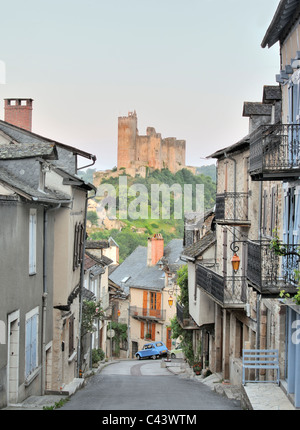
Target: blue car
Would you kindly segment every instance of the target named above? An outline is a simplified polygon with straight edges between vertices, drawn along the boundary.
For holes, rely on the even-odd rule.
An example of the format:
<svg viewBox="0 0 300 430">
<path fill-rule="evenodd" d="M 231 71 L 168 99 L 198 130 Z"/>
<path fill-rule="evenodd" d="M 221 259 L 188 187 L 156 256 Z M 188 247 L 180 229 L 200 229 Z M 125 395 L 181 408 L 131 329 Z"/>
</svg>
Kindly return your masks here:
<svg viewBox="0 0 300 430">
<path fill-rule="evenodd" d="M 156 342 L 149 343 L 144 345 L 143 349 L 139 351 L 134 355 L 140 360 L 144 358 L 150 358 L 154 359 L 164 356 L 162 355 L 167 355 L 168 351 L 168 350 L 164 343 L 160 341 Z"/>
</svg>

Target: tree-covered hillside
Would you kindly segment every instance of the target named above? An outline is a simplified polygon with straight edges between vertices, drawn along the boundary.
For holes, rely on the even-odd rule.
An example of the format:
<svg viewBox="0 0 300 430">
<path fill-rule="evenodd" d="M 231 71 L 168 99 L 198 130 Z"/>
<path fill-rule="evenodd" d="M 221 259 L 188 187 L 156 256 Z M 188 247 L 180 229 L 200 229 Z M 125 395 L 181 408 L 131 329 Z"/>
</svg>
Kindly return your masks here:
<svg viewBox="0 0 300 430">
<path fill-rule="evenodd" d="M 94 226 L 88 229 L 89 238 L 95 240 L 113 237 L 120 247 L 120 261 L 124 260 L 138 245 L 146 246 L 148 237 L 156 233 L 162 233 L 166 244 L 173 238 L 183 238 L 185 203 L 185 190 L 189 190 L 188 196 L 192 198 L 189 208 L 196 211 L 196 198 L 199 198 L 199 188 L 197 196 L 197 185 L 203 185 L 200 189 L 203 194 L 203 210 L 212 208 L 215 203 L 216 186 L 210 177 L 202 174 L 194 175 L 187 169 L 182 169 L 173 175 L 167 168 L 160 171 L 156 170 L 148 173 L 146 178 L 126 176 L 122 175 L 122 180 L 126 179 L 127 191 L 127 208 L 134 207 L 136 216 L 132 217 L 129 209 L 126 217 L 121 217 L 121 210 L 120 177 L 110 177 L 102 180 L 101 185 L 108 184 L 115 192 L 115 200 L 116 218 L 121 220 L 121 227 L 109 229 L 104 227 L 99 221 L 97 214 L 98 209 L 88 211 L 88 218 Z M 161 192 L 159 203 L 153 201 L 153 188 L 163 184 L 169 192 L 165 196 Z M 101 201 L 106 210 L 110 204 L 105 205 L 101 191 L 94 199 L 95 204 L 101 205 Z M 145 197 L 141 201 L 141 193 L 135 189 L 144 190 Z M 178 211 L 179 204 L 183 205 L 182 210 Z M 155 212 L 158 217 L 152 217 Z M 185 184 L 190 186 L 185 188 Z"/>
</svg>

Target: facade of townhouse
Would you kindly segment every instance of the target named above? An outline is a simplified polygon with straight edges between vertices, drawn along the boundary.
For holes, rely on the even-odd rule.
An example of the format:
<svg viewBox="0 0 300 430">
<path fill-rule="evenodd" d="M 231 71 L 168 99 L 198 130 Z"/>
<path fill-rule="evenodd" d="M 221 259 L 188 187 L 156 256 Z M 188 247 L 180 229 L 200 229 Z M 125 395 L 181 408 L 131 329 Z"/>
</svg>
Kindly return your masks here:
<svg viewBox="0 0 300 430">
<path fill-rule="evenodd" d="M 108 274 L 108 270 L 109 266 L 113 261 L 106 257 L 96 257 L 88 251 L 90 245 L 87 242 L 86 247 L 84 270 L 84 287 L 83 300 L 99 302 L 103 313 L 103 318 L 96 319 L 94 323 L 94 331 L 90 333 L 84 333 L 80 334 L 85 338 L 84 345 L 84 361 L 82 362 L 81 369 L 84 372 L 90 369 L 92 364 L 92 349 L 101 349 L 107 356 L 107 325 L 108 321 L 111 317 L 111 305 L 109 297 Z M 93 243 L 93 250 L 94 248 L 94 241 Z"/>
<path fill-rule="evenodd" d="M 140 246 L 119 266 L 110 274 L 110 281 L 122 288 L 130 297 L 128 313 L 129 311 L 128 352 L 128 356 L 134 358 L 137 351 L 141 349 L 145 343 L 159 340 L 164 342 L 169 350 L 172 346 L 170 322 L 176 313 L 176 296 L 178 292 L 176 281 L 177 269 L 185 263 L 179 259 L 182 248 L 182 240 L 177 239 L 171 241 L 168 245 L 164 246 L 164 239 L 159 233 L 148 239 L 148 246 L 144 247 Z"/>
<path fill-rule="evenodd" d="M 5 300 L 1 301 L 1 320 L 6 332 L 5 344 L 1 346 L 0 358 L 1 390 L 1 406 L 22 401 L 28 396 L 42 394 L 48 391 L 60 391 L 77 376 L 77 365 L 80 352 L 79 336 L 80 328 L 80 311 L 82 260 L 84 245 L 87 200 L 88 192 L 95 189 L 92 185 L 86 184 L 76 176 L 79 156 L 93 160 L 93 156 L 77 149 L 42 137 L 31 132 L 31 126 L 24 129 L 4 121 L 0 121 L 1 177 L 1 212 L 8 223 L 2 224 L 1 235 L 3 242 L 1 257 L 1 291 Z M 18 99 L 15 104 L 11 103 L 10 106 L 22 107 L 21 125 L 26 114 L 27 104 L 19 104 Z M 14 119 L 19 118 L 16 111 Z"/>
<path fill-rule="evenodd" d="M 278 301 L 261 297 L 260 293 L 249 279 L 249 272 L 259 274 L 257 266 L 252 271 L 253 263 L 260 264 L 260 255 L 252 258 L 253 249 L 261 248 L 262 229 L 269 233 L 280 217 L 282 206 L 278 200 L 281 196 L 280 189 L 276 181 L 265 189 L 260 182 L 252 180 L 249 171 L 250 144 L 251 138 L 259 128 L 276 120 L 280 121 L 280 93 L 278 86 L 266 87 L 263 92 L 263 101 L 258 103 L 245 103 L 243 115 L 249 118 L 249 134 L 232 146 L 216 151 L 211 157 L 217 159 L 217 182 L 215 216 L 208 231 L 194 243 L 185 248 L 181 257 L 188 262 L 189 272 L 189 303 L 190 313 L 198 328 L 192 327 L 195 353 L 201 346 L 203 366 L 208 366 L 213 372 L 221 372 L 225 379 L 236 385 L 240 385 L 242 381 L 242 352 L 244 348 L 276 348 L 282 351 L 284 339 L 283 324 L 279 319 Z M 269 253 L 270 261 L 277 261 L 270 249 L 270 236 L 265 235 L 264 249 Z M 239 269 L 235 271 L 232 265 L 232 259 L 236 254 L 240 261 Z M 197 230 L 202 230 L 205 220 L 201 220 Z M 270 217 L 268 210 L 273 210 L 275 216 Z M 261 375 L 262 380 L 267 375 Z M 271 189 L 270 199 L 268 193 Z"/>
<path fill-rule="evenodd" d="M 274 189 L 274 179 L 280 183 L 278 196 L 281 204 L 281 209 L 275 231 L 284 249 L 283 256 L 277 256 L 277 266 L 271 279 L 261 267 L 261 275 L 260 290 L 262 297 L 269 293 L 270 279 L 275 290 L 284 290 L 293 295 L 299 282 L 294 272 L 299 270 L 300 220 L 300 118 L 300 60 L 299 43 L 300 21 L 300 10 L 298 1 L 281 0 L 262 42 L 262 47 L 271 47 L 279 41 L 280 55 L 280 73 L 275 77 L 280 86 L 282 97 L 281 124 L 276 127 L 267 127 L 260 129 L 250 142 L 250 173 L 253 180 L 257 180 L 268 184 L 270 188 Z M 281 307 L 282 322 L 286 336 L 282 356 L 284 364 L 281 375 L 286 384 L 286 391 L 296 407 L 300 407 L 300 374 L 299 370 L 300 350 L 299 334 L 300 306 L 287 301 Z M 259 165 L 256 158 L 257 148 L 259 148 L 261 161 Z M 277 201 L 273 210 L 276 216 Z M 267 264 L 263 261 L 263 267 Z"/>
</svg>

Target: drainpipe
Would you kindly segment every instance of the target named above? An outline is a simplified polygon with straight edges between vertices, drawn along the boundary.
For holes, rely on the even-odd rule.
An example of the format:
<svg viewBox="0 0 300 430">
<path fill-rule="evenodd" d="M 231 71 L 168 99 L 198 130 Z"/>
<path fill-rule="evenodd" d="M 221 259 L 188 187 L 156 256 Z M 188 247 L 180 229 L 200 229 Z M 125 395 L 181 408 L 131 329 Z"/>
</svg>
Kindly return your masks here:
<svg viewBox="0 0 300 430">
<path fill-rule="evenodd" d="M 82 255 L 80 278 L 80 282 L 79 305 L 79 334 L 78 338 L 77 357 L 77 375 L 78 379 L 80 377 L 81 369 L 81 335 L 82 313 L 82 305 L 83 307 L 82 299 L 83 295 L 84 275 L 84 258 L 85 254 L 86 236 L 86 228 L 87 216 L 88 200 L 95 197 L 96 193 L 94 189 L 95 195 L 91 196 L 90 197 L 86 196 L 85 203 L 85 211 L 84 228 L 84 232 L 83 236 L 84 238 L 82 250 Z"/>
<path fill-rule="evenodd" d="M 48 289 L 47 282 L 47 253 L 48 245 L 47 240 L 48 232 L 48 212 L 56 210 L 62 206 L 59 203 L 56 207 L 48 208 L 44 208 L 44 213 L 43 236 L 44 239 L 43 244 L 43 283 L 42 306 L 42 365 L 41 388 L 42 396 L 45 391 L 45 382 L 46 360 L 46 353 L 45 349 L 46 343 L 46 324 L 47 302 Z"/>
<path fill-rule="evenodd" d="M 229 157 L 225 151 L 224 154 L 225 158 L 229 159 L 234 162 L 234 221 L 236 218 L 236 190 L 237 186 L 236 181 L 236 170 L 237 170 L 236 166 L 237 162 L 236 161 L 233 157 L 230 156 Z M 234 225 L 233 229 L 234 233 L 234 241 L 236 237 L 236 228 Z M 232 276 L 234 273 L 232 268 L 232 270 Z M 233 285 L 233 290 L 234 288 L 234 284 Z M 232 281 L 234 282 L 234 280 Z"/>
</svg>

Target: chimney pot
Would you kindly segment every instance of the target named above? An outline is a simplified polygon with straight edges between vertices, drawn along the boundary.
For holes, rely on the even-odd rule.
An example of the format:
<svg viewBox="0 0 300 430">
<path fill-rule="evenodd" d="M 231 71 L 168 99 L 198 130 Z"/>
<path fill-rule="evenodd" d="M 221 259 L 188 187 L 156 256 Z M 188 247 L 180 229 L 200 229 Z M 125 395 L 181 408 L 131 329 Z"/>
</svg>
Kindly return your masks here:
<svg viewBox="0 0 300 430">
<path fill-rule="evenodd" d="M 148 238 L 147 259 L 147 264 L 148 266 L 152 266 L 156 265 L 159 260 L 163 257 L 164 253 L 164 240 L 162 234 L 158 233 L 160 234 L 156 234 L 152 237 Z"/>
<path fill-rule="evenodd" d="M 27 98 L 9 98 L 4 100 L 5 102 L 4 111 L 5 109 L 5 116 L 4 120 L 9 123 L 16 126 L 24 129 L 31 132 L 32 126 L 32 105 L 33 99 Z"/>
</svg>

